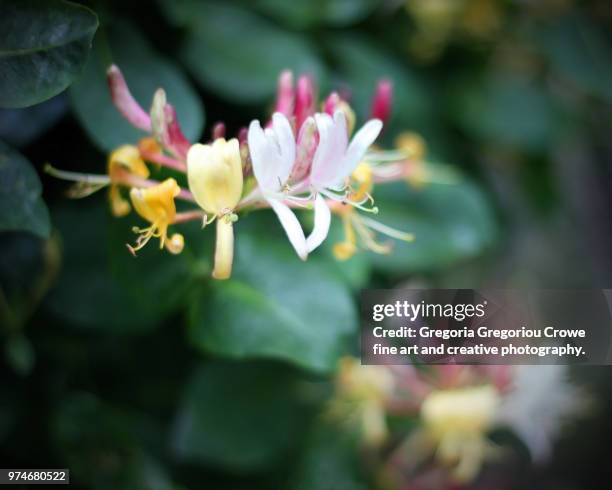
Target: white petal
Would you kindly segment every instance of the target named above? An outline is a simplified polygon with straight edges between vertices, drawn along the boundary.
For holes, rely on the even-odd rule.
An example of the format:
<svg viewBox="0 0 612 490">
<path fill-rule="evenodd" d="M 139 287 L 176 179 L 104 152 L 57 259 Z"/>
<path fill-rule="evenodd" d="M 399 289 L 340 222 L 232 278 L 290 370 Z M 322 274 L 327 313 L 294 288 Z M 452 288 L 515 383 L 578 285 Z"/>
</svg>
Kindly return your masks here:
<svg viewBox="0 0 612 490">
<path fill-rule="evenodd" d="M 259 185 L 264 191 L 269 190 L 278 190 L 278 183 L 275 184 L 273 176 L 274 168 L 270 163 L 274 161 L 273 148 L 269 145 L 268 140 L 258 120 L 253 120 L 250 124 L 248 132 L 248 138 L 249 151 L 252 163 L 253 171 Z"/>
<path fill-rule="evenodd" d="M 283 227 L 291 244 L 300 258 L 306 260 L 308 253 L 306 243 L 306 239 L 300 223 L 291 209 L 285 204 L 280 201 L 273 199 L 269 199 L 268 201 L 274 211 L 277 215 L 281 224 Z"/>
<path fill-rule="evenodd" d="M 313 230 L 306 241 L 307 249 L 309 253 L 318 247 L 324 241 L 328 234 L 331 221 L 331 212 L 324 198 L 321 194 L 317 194 L 315 201 L 314 216 L 315 221 Z"/>
<path fill-rule="evenodd" d="M 343 111 L 336 111 L 333 119 L 327 114 L 322 113 L 315 114 L 315 118 L 319 135 L 319 144 L 315 153 L 311 174 L 311 181 L 313 185 L 318 188 L 324 188 L 334 184 L 338 181 L 337 175 L 341 169 L 343 158 L 347 148 L 348 140 L 345 117 Z"/>
<path fill-rule="evenodd" d="M 377 119 L 372 119 L 365 124 L 353 137 L 344 157 L 341 166 L 341 170 L 337 173 L 340 180 L 349 176 L 361 161 L 369 147 L 373 144 L 382 129 L 383 125 L 381 121 Z"/>
<path fill-rule="evenodd" d="M 273 122 L 272 127 L 273 128 L 280 153 L 281 166 L 278 170 L 278 177 L 283 184 L 287 181 L 294 164 L 296 152 L 296 140 L 291 126 L 287 118 L 284 114 L 278 112 L 273 114 L 272 118 Z"/>
<path fill-rule="evenodd" d="M 248 136 L 249 149 L 253 166 L 253 171 L 260 187 L 265 191 L 277 192 L 284 185 L 288 178 L 295 160 L 296 144 L 292 129 L 286 117 L 279 113 L 274 113 L 272 128 L 262 129 L 259 121 L 252 121 L 249 127 Z"/>
</svg>

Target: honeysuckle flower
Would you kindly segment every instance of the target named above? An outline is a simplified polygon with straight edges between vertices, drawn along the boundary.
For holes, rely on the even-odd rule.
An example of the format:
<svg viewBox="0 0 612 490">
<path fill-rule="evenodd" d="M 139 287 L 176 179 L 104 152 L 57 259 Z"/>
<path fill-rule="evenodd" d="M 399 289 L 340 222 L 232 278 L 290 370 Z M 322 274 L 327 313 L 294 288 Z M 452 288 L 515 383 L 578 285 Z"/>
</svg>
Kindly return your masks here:
<svg viewBox="0 0 612 490">
<path fill-rule="evenodd" d="M 184 246 L 184 237 L 177 233 L 168 238 L 168 226 L 174 222 L 176 215 L 176 209 L 174 199 L 180 192 L 180 188 L 174 179 L 170 178 L 157 185 L 147 188 L 131 188 L 130 197 L 135 210 L 139 215 L 150 223 L 150 227 L 133 229 L 139 235 L 135 246 L 128 245 L 128 249 L 134 254 L 148 243 L 151 238 L 160 238 L 160 249 L 165 248 L 174 255 L 180 253 Z"/>
<path fill-rule="evenodd" d="M 117 183 L 125 173 L 132 174 L 144 178 L 149 177 L 149 170 L 141 156 L 139 149 L 132 145 L 123 145 L 116 149 L 109 155 L 108 162 L 108 174 L 110 178 L 109 198 L 111 205 L 111 210 L 114 216 L 121 217 L 127 215 L 131 209 L 129 202 L 121 196 L 119 185 Z"/>
<path fill-rule="evenodd" d="M 303 75 L 298 80 L 295 98 L 295 128 L 301 128 L 304 122 L 315 113 L 316 101 L 316 93 L 315 86 L 311 77 L 310 76 Z"/>
<path fill-rule="evenodd" d="M 151 132 L 151 120 L 149 115 L 138 103 L 133 97 L 121 72 L 117 66 L 113 64 L 107 69 L 107 80 L 109 87 L 112 101 L 121 114 L 134 126 L 146 132 Z"/>
<path fill-rule="evenodd" d="M 307 257 L 306 239 L 300 223 L 291 209 L 284 201 L 291 199 L 300 199 L 290 197 L 285 191 L 296 160 L 296 141 L 290 123 L 282 113 L 275 113 L 272 118 L 272 124 L 270 128 L 262 129 L 259 121 L 253 120 L 249 126 L 248 139 L 249 149 L 254 173 L 261 194 L 276 214 L 298 256 L 304 261 Z"/>
<path fill-rule="evenodd" d="M 384 124 L 388 122 L 391 113 L 393 94 L 393 86 L 390 80 L 380 80 L 377 85 L 376 91 L 372 101 L 370 117 L 381 120 Z"/>
<path fill-rule="evenodd" d="M 452 469 L 452 475 L 458 482 L 469 482 L 475 477 L 484 461 L 492 452 L 494 448 L 487 438 L 487 434 L 493 426 L 501 398 L 498 391 L 490 384 L 481 386 L 432 391 L 424 400 L 421 407 L 421 415 L 427 436 L 434 443 L 437 460 Z"/>
<path fill-rule="evenodd" d="M 227 140 L 219 138 L 210 145 L 196 144 L 189 149 L 187 156 L 187 172 L 189 187 L 196 201 L 207 214 L 212 215 L 211 221 L 216 218 L 216 236 L 215 263 L 213 273 L 213 277 L 217 279 L 228 279 L 231 275 L 234 243 L 233 222 L 237 220 L 234 210 L 242 195 L 243 179 L 242 163 L 238 139 Z"/>
<path fill-rule="evenodd" d="M 333 116 L 336 111 L 343 111 L 347 121 L 348 134 L 351 135 L 355 127 L 356 121 L 356 116 L 350 105 L 344 100 L 340 96 L 337 92 L 332 92 L 325 101 L 323 105 L 323 112 L 331 116 Z"/>
<path fill-rule="evenodd" d="M 368 121 L 354 136 L 349 144 L 345 113 L 338 109 L 334 114 L 333 118 L 324 113 L 317 113 L 315 117 L 319 138 L 319 142 L 315 152 L 309 179 L 309 184 L 314 196 L 315 222 L 313 230 L 307 241 L 307 249 L 309 253 L 321 244 L 328 234 L 331 218 L 331 212 L 324 198 L 340 202 L 345 202 L 362 209 L 361 202 L 352 201 L 348 198 L 347 187 L 347 180 L 363 158 L 367 150 L 377 137 L 382 128 L 382 122 L 376 119 Z"/>
<path fill-rule="evenodd" d="M 175 108 L 167 102 L 166 94 L 164 90 L 160 88 L 155 92 L 150 112 L 151 126 L 152 133 L 158 142 L 171 153 L 178 158 L 184 159 L 190 146 L 189 142 L 183 133 L 178 122 Z"/>
<path fill-rule="evenodd" d="M 279 112 L 290 118 L 294 114 L 295 100 L 295 94 L 293 82 L 293 73 L 289 70 L 284 70 L 279 76 L 277 88 L 277 95 L 275 108 L 275 112 Z"/>
<path fill-rule="evenodd" d="M 345 357 L 340 360 L 338 373 L 335 380 L 336 394 L 330 405 L 330 415 L 356 425 L 360 431 L 364 444 L 372 446 L 378 446 L 386 440 L 389 432 L 387 426 L 385 405 L 395 389 L 394 377 L 386 366 L 363 366 L 357 358 Z"/>
</svg>

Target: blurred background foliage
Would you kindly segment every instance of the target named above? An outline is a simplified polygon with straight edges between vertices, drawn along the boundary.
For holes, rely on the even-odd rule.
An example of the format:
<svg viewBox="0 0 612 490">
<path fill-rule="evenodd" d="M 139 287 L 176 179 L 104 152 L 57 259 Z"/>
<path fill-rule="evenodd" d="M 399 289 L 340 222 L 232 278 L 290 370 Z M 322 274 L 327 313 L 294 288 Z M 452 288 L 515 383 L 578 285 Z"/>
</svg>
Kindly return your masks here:
<svg viewBox="0 0 612 490">
<path fill-rule="evenodd" d="M 321 420 L 320 413 L 332 390 L 329 380 L 340 356 L 356 352 L 358 323 L 357 295 L 363 287 L 610 287 L 612 276 L 611 111 L 612 95 L 612 7 L 606 0 L 291 0 L 211 1 L 181 0 L 84 2 L 92 11 L 66 2 L 25 0 L 16 11 L 13 2 L 0 0 L 0 316 L 1 328 L 0 459 L 5 467 L 70 467 L 75 488 L 116 489 L 248 488 L 361 489 L 373 485 L 375 458 L 365 468 L 350 434 Z M 45 162 L 79 172 L 104 173 L 107 151 L 143 136 L 124 121 L 111 104 L 104 73 L 111 61 L 120 66 L 137 100 L 147 108 L 156 87 L 164 86 L 189 139 L 208 141 L 213 123 L 223 120 L 231 133 L 271 110 L 278 73 L 285 68 L 315 76 L 322 94 L 338 88 L 363 122 L 378 78 L 389 78 L 394 86 L 393 113 L 381 141 L 389 148 L 400 131 L 415 131 L 427 141 L 426 161 L 449 165 L 457 182 L 390 186 L 377 192 L 381 221 L 416 234 L 415 243 L 397 243 L 391 256 L 358 255 L 346 262 L 335 262 L 329 244 L 303 264 L 295 257 L 276 222 L 266 213 L 238 222 L 235 273 L 231 282 L 210 281 L 212 238 L 196 224 L 185 226 L 186 250 L 176 257 L 148 247 L 134 261 L 123 245 L 132 239 L 130 219 L 112 219 L 103 195 L 76 202 L 64 198 L 65 185 L 41 174 Z M 532 469 L 524 457 L 473 484 L 479 488 L 545 488 L 603 488 L 593 482 L 609 480 L 610 389 L 609 368 L 576 369 L 575 377 L 597 394 L 600 415 L 562 437 L 552 462 L 545 469 Z M 46 70 L 45 84 L 35 85 L 32 70 Z M 5 36 L 14 21 L 22 37 Z"/>
</svg>

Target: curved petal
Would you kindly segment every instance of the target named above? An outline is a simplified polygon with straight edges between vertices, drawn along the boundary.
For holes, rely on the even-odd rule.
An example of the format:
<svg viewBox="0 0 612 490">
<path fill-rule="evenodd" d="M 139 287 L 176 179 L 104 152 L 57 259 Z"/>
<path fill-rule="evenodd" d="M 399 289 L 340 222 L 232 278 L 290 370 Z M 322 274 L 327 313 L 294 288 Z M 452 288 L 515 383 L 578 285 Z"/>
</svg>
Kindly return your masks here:
<svg viewBox="0 0 612 490">
<path fill-rule="evenodd" d="M 287 182 L 295 161 L 296 149 L 296 140 L 291 126 L 286 116 L 278 112 L 273 114 L 272 119 L 273 123 L 272 128 L 274 132 L 275 141 L 278 145 L 280 160 L 280 164 L 277 170 L 277 177 L 283 184 Z"/>
<path fill-rule="evenodd" d="M 262 129 L 258 120 L 251 121 L 248 132 L 248 142 L 254 173 L 260 187 L 265 191 L 278 191 L 287 181 L 295 160 L 296 144 L 292 129 L 286 117 L 280 113 L 274 113 L 272 128 Z"/>
<path fill-rule="evenodd" d="M 318 247 L 324 241 L 328 234 L 331 221 L 331 212 L 324 198 L 321 194 L 317 194 L 314 205 L 314 228 L 306 241 L 307 249 L 309 253 Z"/>
<path fill-rule="evenodd" d="M 285 204 L 280 201 L 273 199 L 267 199 L 270 205 L 276 214 L 287 235 L 288 239 L 298 255 L 302 260 L 306 260 L 308 253 L 306 243 L 306 239 L 300 223 L 291 209 Z"/>
<path fill-rule="evenodd" d="M 333 119 L 327 114 L 323 113 L 319 113 L 315 115 L 315 119 L 320 139 L 313 161 L 311 176 L 312 185 L 318 188 L 324 188 L 336 183 L 338 179 L 337 175 L 341 169 L 342 162 L 348 145 L 348 135 L 346 125 L 346 119 L 343 111 L 335 111 Z"/>
<path fill-rule="evenodd" d="M 363 158 L 368 149 L 374 142 L 382 130 L 383 125 L 381 121 L 377 119 L 371 119 L 354 135 L 342 160 L 341 167 L 336 178 L 340 180 L 346 178 L 352 173 Z"/>
</svg>

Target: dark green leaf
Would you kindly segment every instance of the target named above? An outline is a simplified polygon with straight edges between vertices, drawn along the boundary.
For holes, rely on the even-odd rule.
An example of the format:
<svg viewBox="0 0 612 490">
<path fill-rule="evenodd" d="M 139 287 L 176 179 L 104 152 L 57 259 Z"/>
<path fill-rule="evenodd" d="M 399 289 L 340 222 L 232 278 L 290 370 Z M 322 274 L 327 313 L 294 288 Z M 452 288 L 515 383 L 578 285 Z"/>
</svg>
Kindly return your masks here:
<svg viewBox="0 0 612 490">
<path fill-rule="evenodd" d="M 63 207 L 54 212 L 55 220 L 63 239 L 64 253 L 64 261 L 59 280 L 47 300 L 47 306 L 58 317 L 76 328 L 101 330 L 107 332 L 130 334 L 152 329 L 163 319 L 159 311 L 167 312 L 163 297 L 145 300 L 138 296 L 139 292 L 127 288 L 111 271 L 109 259 L 109 248 L 114 249 L 122 244 L 109 241 L 109 220 L 113 219 L 106 207 L 91 197 L 88 201 L 65 203 Z M 125 253 L 135 260 L 129 253 L 126 248 Z M 133 237 L 125 236 L 126 241 Z M 163 251 L 156 250 L 161 255 Z"/>
<path fill-rule="evenodd" d="M 187 389 L 176 421 L 173 445 L 178 458 L 184 461 L 218 465 L 244 471 L 268 466 L 278 461 L 291 446 L 304 420 L 304 408 L 296 398 L 297 380 L 294 371 L 277 363 L 241 363 L 215 362 L 204 366 L 197 371 Z"/>
<path fill-rule="evenodd" d="M 294 0 L 290 2 L 282 0 L 257 0 L 252 3 L 254 8 L 277 19 L 285 24 L 298 28 L 307 28 L 322 24 L 341 26 L 353 24 L 362 20 L 378 6 L 380 0 Z"/>
<path fill-rule="evenodd" d="M 305 37 L 280 29 L 270 22 L 236 6 L 203 2 L 194 9 L 189 17 L 182 15 L 175 16 L 188 28 L 188 33 L 181 51 L 181 56 L 188 68 L 199 81 L 229 99 L 260 103 L 272 96 L 275 91 L 277 78 L 282 69 L 292 69 L 298 73 L 308 73 L 320 80 L 323 68 Z"/>
<path fill-rule="evenodd" d="M 474 136 L 486 142 L 511 146 L 534 151 L 541 151 L 547 149 L 554 135 L 557 116 L 551 100 L 545 90 L 534 81 L 508 74 L 494 74 L 483 83 L 466 80 L 466 84 L 458 84 L 455 90 L 452 109 L 454 119 Z"/>
<path fill-rule="evenodd" d="M 7 363 L 20 375 L 25 376 L 31 372 L 35 363 L 35 354 L 32 346 L 29 340 L 23 334 L 19 333 L 9 337 L 5 345 L 5 355 Z"/>
<path fill-rule="evenodd" d="M 83 393 L 68 396 L 62 400 L 52 421 L 52 435 L 62 461 L 71 471 L 71 480 L 98 490 L 108 490 L 120 488 L 128 488 L 138 490 L 170 490 L 174 487 L 165 470 L 151 454 L 146 446 L 146 437 L 156 432 L 161 432 L 160 428 L 152 424 L 141 414 L 131 413 L 100 401 L 92 395 Z"/>
<path fill-rule="evenodd" d="M 0 141 L 0 193 L 0 231 L 27 231 L 43 238 L 49 237 L 50 225 L 48 212 L 41 195 L 42 189 L 38 176 L 28 160 L 19 153 Z"/>
<path fill-rule="evenodd" d="M 374 219 L 397 229 L 415 234 L 415 240 L 410 243 L 395 241 L 393 251 L 388 255 L 371 255 L 376 268 L 391 274 L 440 270 L 462 260 L 476 256 L 493 243 L 496 232 L 496 225 L 486 198 L 474 184 L 465 179 L 455 184 L 429 184 L 420 189 L 411 189 L 402 183 L 377 188 L 377 202 L 380 212 Z"/>
<path fill-rule="evenodd" d="M 572 14 L 551 25 L 537 33 L 545 53 L 550 59 L 554 68 L 558 74 L 576 84 L 584 91 L 605 98 L 608 102 L 612 102 L 612 86 L 609 82 L 612 78 L 612 63 L 609 55 L 612 45 L 604 32 L 584 15 Z"/>
<path fill-rule="evenodd" d="M 98 26 L 97 16 L 90 10 L 84 7 L 70 2 L 45 0 L 3 0 L 0 4 L 0 31 L 2 35 L 0 42 L 0 107 L 25 107 L 39 103 L 61 92 L 69 86 L 80 73 L 88 55 L 92 39 Z"/>
<path fill-rule="evenodd" d="M 294 483 L 291 488 L 295 490 L 364 490 L 371 487 L 364 477 L 358 441 L 348 433 L 343 433 L 340 428 L 327 422 L 319 422 L 311 429 L 309 439 L 299 462 L 297 473 L 293 479 Z"/>
<path fill-rule="evenodd" d="M 301 262 L 290 247 L 284 235 L 275 238 L 269 233 L 256 235 L 242 231 L 237 225 L 236 240 L 235 270 L 231 281 L 216 282 L 194 303 L 190 318 L 190 338 L 195 345 L 207 351 L 236 358 L 266 357 L 284 359 L 309 369 L 320 371 L 328 371 L 334 368 L 338 357 L 343 353 L 347 341 L 358 327 L 354 307 L 345 282 L 319 261 Z"/>
<path fill-rule="evenodd" d="M 145 110 L 149 111 L 155 90 L 161 87 L 166 91 L 169 103 L 175 106 L 182 129 L 188 139 L 195 142 L 200 138 L 204 123 L 204 109 L 199 98 L 179 66 L 155 52 L 135 26 L 123 21 L 115 20 L 96 36 L 92 54 L 79 81 L 72 86 L 69 93 L 73 109 L 92 140 L 103 150 L 110 151 L 122 144 L 137 142 L 145 133 L 133 127 L 120 114 L 112 103 L 106 80 L 106 70 L 111 63 L 115 63 L 122 71 L 132 94 Z M 111 45 L 104 44 L 107 40 Z"/>
</svg>

